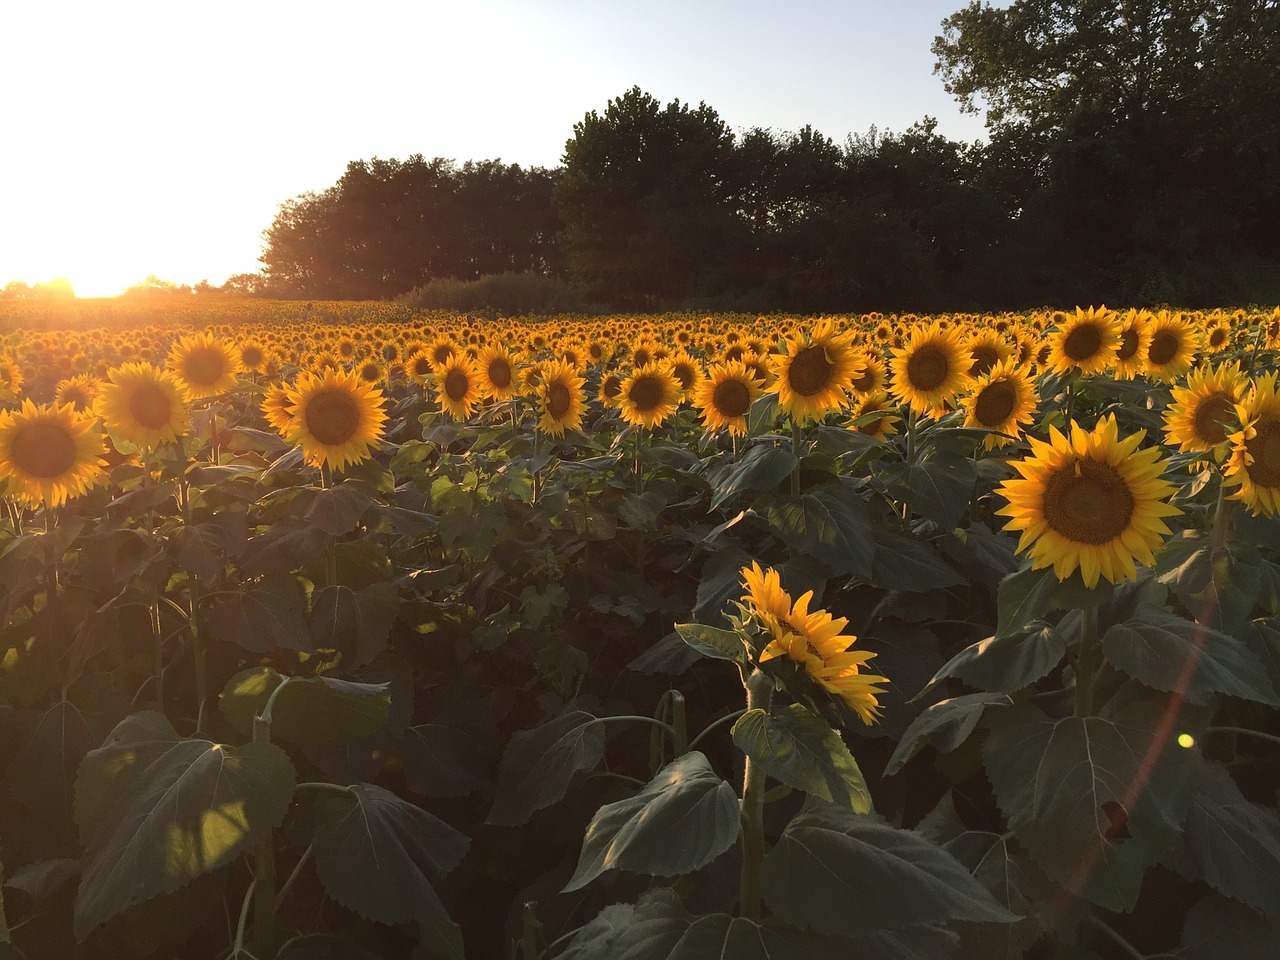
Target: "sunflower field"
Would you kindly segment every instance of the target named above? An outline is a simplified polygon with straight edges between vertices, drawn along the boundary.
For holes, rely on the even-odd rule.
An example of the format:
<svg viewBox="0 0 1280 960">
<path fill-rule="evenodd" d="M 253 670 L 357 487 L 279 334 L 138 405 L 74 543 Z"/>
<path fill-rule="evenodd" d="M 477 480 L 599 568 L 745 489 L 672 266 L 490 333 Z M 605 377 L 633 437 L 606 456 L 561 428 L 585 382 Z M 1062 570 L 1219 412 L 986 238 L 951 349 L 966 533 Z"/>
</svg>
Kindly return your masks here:
<svg viewBox="0 0 1280 960">
<path fill-rule="evenodd" d="M 179 303 L 9 304 L 0 315 L 0 854 L 0 958 L 679 960 L 1268 959 L 1280 954 L 1280 309 L 1195 311 L 1081 308 L 989 315 L 482 317 L 417 313 L 386 303 L 273 302 L 203 296 Z"/>
</svg>

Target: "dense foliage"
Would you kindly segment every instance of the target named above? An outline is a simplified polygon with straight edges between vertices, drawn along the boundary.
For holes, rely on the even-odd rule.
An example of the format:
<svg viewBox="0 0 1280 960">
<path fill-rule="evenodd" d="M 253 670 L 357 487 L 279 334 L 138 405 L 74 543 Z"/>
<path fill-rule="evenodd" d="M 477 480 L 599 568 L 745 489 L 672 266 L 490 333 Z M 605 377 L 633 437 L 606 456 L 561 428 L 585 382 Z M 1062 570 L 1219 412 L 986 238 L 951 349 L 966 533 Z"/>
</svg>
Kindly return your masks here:
<svg viewBox="0 0 1280 960">
<path fill-rule="evenodd" d="M 1276 381 L 1280 311 L 1128 311 L 807 319 L 737 315 L 484 322 L 463 316 L 400 316 L 391 305 L 224 301 L 227 312 L 131 326 L 122 300 L 113 326 L 55 326 L 51 305 L 22 307 L 50 327 L 0 333 L 0 629 L 2 956 L 309 959 L 340 957 L 685 958 L 1271 958 L 1280 948 L 1280 765 L 1280 401 Z"/>
</svg>

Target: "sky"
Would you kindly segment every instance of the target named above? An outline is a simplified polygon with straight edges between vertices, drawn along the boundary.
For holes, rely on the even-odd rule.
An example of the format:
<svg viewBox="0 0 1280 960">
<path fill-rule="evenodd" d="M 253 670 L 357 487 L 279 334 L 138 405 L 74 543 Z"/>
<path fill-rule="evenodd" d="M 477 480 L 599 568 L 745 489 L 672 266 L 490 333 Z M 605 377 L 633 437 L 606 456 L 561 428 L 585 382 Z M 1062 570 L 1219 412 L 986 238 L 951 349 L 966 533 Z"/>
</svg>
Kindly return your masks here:
<svg viewBox="0 0 1280 960">
<path fill-rule="evenodd" d="M 0 139 L 0 282 L 40 283 L 67 276 L 80 297 L 114 295 L 152 275 L 174 283 L 223 282 L 229 275 L 258 271 L 263 235 L 282 201 L 334 185 L 352 160 L 423 156 L 556 167 L 576 122 L 636 85 L 661 102 L 706 103 L 736 132 L 760 126 L 784 133 L 809 125 L 837 142 L 870 129 L 901 131 L 927 115 L 937 118 L 939 133 L 966 142 L 984 137 L 981 118 L 963 114 L 935 74 L 930 45 L 945 17 L 964 6 L 964 0 L 496 0 L 341 0 L 163 0 L 43 0 L 0 6 L 0 90 L 5 91 L 6 135 Z"/>
</svg>

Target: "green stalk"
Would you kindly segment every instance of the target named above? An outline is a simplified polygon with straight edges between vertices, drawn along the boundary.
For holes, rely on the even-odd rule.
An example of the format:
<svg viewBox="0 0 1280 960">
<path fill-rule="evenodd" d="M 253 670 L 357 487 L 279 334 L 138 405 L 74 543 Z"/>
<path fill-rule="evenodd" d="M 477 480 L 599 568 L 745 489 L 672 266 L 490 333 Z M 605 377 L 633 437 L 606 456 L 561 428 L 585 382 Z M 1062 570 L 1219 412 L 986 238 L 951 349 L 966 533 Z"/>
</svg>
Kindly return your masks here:
<svg viewBox="0 0 1280 960">
<path fill-rule="evenodd" d="M 157 702 L 162 712 L 164 703 L 164 673 L 163 638 L 161 630 L 159 601 L 150 604 L 151 623 L 153 636 L 154 664 L 154 682 Z"/>
<path fill-rule="evenodd" d="M 1234 735 L 1241 735 L 1273 743 L 1280 744 L 1280 737 L 1252 729 L 1230 726 L 1211 726 L 1204 731 L 1206 735 L 1213 733 L 1226 733 Z"/>
<path fill-rule="evenodd" d="M 1101 649 L 1098 638 L 1098 614 L 1096 606 L 1081 610 L 1081 632 L 1078 657 L 1076 663 L 1075 694 L 1075 712 L 1077 717 L 1083 718 L 1093 715 L 1094 684 L 1101 665 Z"/>
<path fill-rule="evenodd" d="M 275 876 L 275 857 L 273 841 L 270 835 L 257 846 L 254 857 L 253 905 L 254 919 L 252 943 L 252 952 L 259 957 L 273 957 L 277 943 L 277 915 L 279 900 Z M 289 682 L 289 678 L 282 678 L 269 697 L 261 714 L 255 716 L 253 723 L 253 742 L 270 743 L 272 712 L 276 699 Z"/>
<path fill-rule="evenodd" d="M 741 804 L 742 863 L 740 878 L 739 915 L 745 919 L 758 920 L 761 914 L 761 873 L 765 851 L 763 819 L 766 784 L 766 772 L 748 756 L 745 761 L 743 793 Z M 757 669 L 747 682 L 747 709 L 768 709 L 773 689 L 772 679 Z"/>
<path fill-rule="evenodd" d="M 336 539 L 331 537 L 327 542 L 325 551 L 326 573 L 326 584 L 334 587 L 337 583 L 336 558 Z M 329 491 L 333 486 L 332 470 L 327 460 L 321 463 L 321 488 Z"/>
<path fill-rule="evenodd" d="M 801 491 L 800 474 L 800 463 L 802 447 L 802 433 L 801 426 L 793 416 L 791 422 L 792 451 L 795 462 L 791 476 L 791 496 L 799 496 Z"/>
</svg>

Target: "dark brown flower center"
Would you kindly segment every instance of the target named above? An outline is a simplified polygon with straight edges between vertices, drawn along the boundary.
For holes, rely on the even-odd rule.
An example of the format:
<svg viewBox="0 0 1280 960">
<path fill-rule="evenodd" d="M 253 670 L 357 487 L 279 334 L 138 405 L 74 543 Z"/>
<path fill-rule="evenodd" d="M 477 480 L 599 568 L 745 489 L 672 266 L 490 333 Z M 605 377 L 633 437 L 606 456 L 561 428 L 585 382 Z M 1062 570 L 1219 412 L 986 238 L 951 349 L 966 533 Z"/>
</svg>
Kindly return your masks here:
<svg viewBox="0 0 1280 960">
<path fill-rule="evenodd" d="M 1139 336 L 1136 328 L 1129 326 L 1122 330 L 1121 334 L 1119 350 L 1117 356 L 1120 361 L 1129 361 L 1136 353 L 1139 346 Z"/>
<path fill-rule="evenodd" d="M 727 379 L 716 385 L 712 395 L 712 403 L 718 413 L 724 417 L 744 417 L 750 408 L 750 394 L 747 386 L 740 381 L 731 379 Z"/>
<path fill-rule="evenodd" d="M 1083 363 L 1093 358 L 1099 350 L 1102 344 L 1101 332 L 1095 324 L 1083 324 L 1073 329 L 1065 338 L 1063 342 L 1063 351 L 1067 358 L 1076 363 Z"/>
<path fill-rule="evenodd" d="M 557 381 L 550 384 L 547 394 L 546 406 L 548 414 L 555 420 L 559 420 L 567 414 L 571 405 L 571 393 L 564 383 Z"/>
<path fill-rule="evenodd" d="M 615 374 L 608 374 L 603 380 L 601 384 L 601 392 L 603 396 L 609 399 L 614 399 L 620 396 L 622 380 Z"/>
<path fill-rule="evenodd" d="M 1246 443 L 1246 451 L 1254 460 L 1247 468 L 1249 478 L 1255 485 L 1267 487 L 1280 487 L 1280 418 L 1272 416 L 1265 416 L 1255 425 L 1256 435 Z"/>
<path fill-rule="evenodd" d="M 1194 418 L 1194 432 L 1201 441 L 1210 444 L 1218 444 L 1226 439 L 1226 424 L 1230 423 L 1234 413 L 1234 400 L 1228 393 L 1216 392 L 1200 402 L 1195 411 Z"/>
<path fill-rule="evenodd" d="M 169 423 L 173 412 L 171 399 L 161 388 L 153 384 L 147 383 L 141 385 L 130 394 L 128 405 L 130 414 L 136 423 L 145 429 L 154 430 L 162 429 Z"/>
<path fill-rule="evenodd" d="M 630 400 L 639 412 L 645 413 L 653 411 L 663 404 L 664 398 L 664 392 L 662 384 L 655 376 L 644 376 L 636 379 L 631 386 L 628 396 Z"/>
<path fill-rule="evenodd" d="M 1158 366 L 1164 366 L 1175 358 L 1181 345 L 1181 339 L 1173 330 L 1165 329 L 1157 332 L 1154 336 L 1148 350 L 1148 356 L 1149 362 Z"/>
<path fill-rule="evenodd" d="M 969 371 L 970 375 L 976 377 L 981 376 L 991 370 L 999 360 L 999 355 L 995 349 L 985 344 L 981 344 L 970 349 L 974 360 Z"/>
<path fill-rule="evenodd" d="M 445 394 L 454 402 L 462 401 L 467 395 L 470 389 L 470 380 L 465 371 L 453 367 L 447 372 L 443 385 Z"/>
<path fill-rule="evenodd" d="M 1209 346 L 1215 349 L 1219 348 L 1227 341 L 1227 330 L 1223 327 L 1216 327 L 1211 330 L 1208 340 Z"/>
<path fill-rule="evenodd" d="M 812 396 L 826 389 L 831 385 L 834 366 L 829 360 L 825 349 L 820 346 L 810 346 L 800 350 L 793 358 L 788 371 L 788 382 L 793 392 L 804 397 Z"/>
<path fill-rule="evenodd" d="M 1135 507 L 1133 496 L 1124 478 L 1110 464 L 1087 459 L 1066 463 L 1046 481 L 1043 499 L 1043 511 L 1048 526 L 1070 542 L 1094 545 L 1109 543 L 1127 529 Z"/>
<path fill-rule="evenodd" d="M 509 386 L 512 381 L 512 371 L 510 365 L 505 359 L 495 358 L 488 363 L 487 374 L 492 385 L 500 390 Z"/>
<path fill-rule="evenodd" d="M 1003 426 L 1016 406 L 1017 392 L 1013 384 L 1006 380 L 999 380 L 984 387 L 977 395 L 974 406 L 974 416 L 983 427 L 997 429 Z"/>
<path fill-rule="evenodd" d="M 684 363 L 678 363 L 672 366 L 671 371 L 672 375 L 680 382 L 682 390 L 687 390 L 694 384 L 696 373 L 691 365 Z"/>
<path fill-rule="evenodd" d="M 18 429 L 12 443 L 12 462 L 17 469 L 31 476 L 43 479 L 51 479 L 64 476 L 76 463 L 76 446 L 74 440 L 61 425 L 45 422 L 37 422 Z"/>
<path fill-rule="evenodd" d="M 914 390 L 924 392 L 934 391 L 943 385 L 950 372 L 950 363 L 947 353 L 936 345 L 926 344 L 913 352 L 908 360 L 906 371 L 909 384 Z"/>
<path fill-rule="evenodd" d="M 320 443 L 327 446 L 338 446 L 346 443 L 356 434 L 361 422 L 360 408 L 355 398 L 348 391 L 334 388 L 317 392 L 306 404 L 304 418 L 308 431 Z"/>
<path fill-rule="evenodd" d="M 189 385 L 204 387 L 212 386 L 222 379 L 227 370 L 226 360 L 221 351 L 214 348 L 199 348 L 188 354 L 181 364 L 182 376 Z"/>
<path fill-rule="evenodd" d="M 241 359 L 243 364 L 249 368 L 255 368 L 261 365 L 265 358 L 262 350 L 255 346 L 250 345 L 242 348 L 241 353 Z"/>
</svg>

